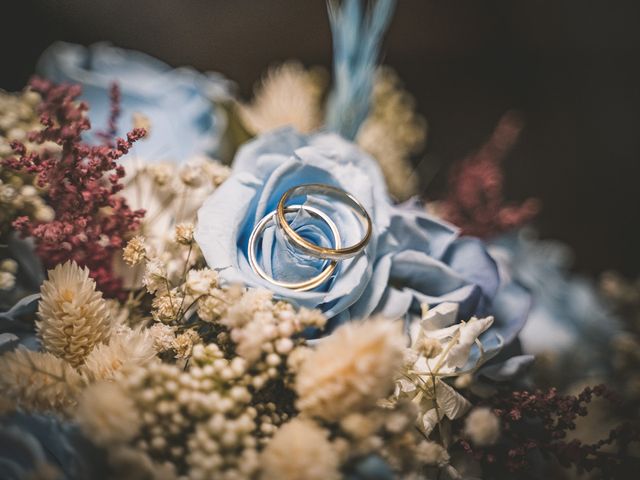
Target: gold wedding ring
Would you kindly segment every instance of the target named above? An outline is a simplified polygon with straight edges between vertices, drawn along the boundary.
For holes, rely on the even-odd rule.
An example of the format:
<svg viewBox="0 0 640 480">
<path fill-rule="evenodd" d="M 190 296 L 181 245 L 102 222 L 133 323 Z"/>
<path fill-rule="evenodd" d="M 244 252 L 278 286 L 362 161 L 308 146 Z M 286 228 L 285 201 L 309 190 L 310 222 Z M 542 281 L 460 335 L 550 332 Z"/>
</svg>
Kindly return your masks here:
<svg viewBox="0 0 640 480">
<path fill-rule="evenodd" d="M 279 201 L 275 212 L 277 225 L 281 228 L 286 238 L 292 245 L 308 255 L 318 258 L 334 260 L 344 260 L 355 256 L 365 248 L 371 237 L 372 231 L 372 220 L 364 207 L 354 196 L 343 190 L 326 184 L 304 184 L 292 188 L 285 192 Z M 364 236 L 358 243 L 345 247 L 335 246 L 330 248 L 317 245 L 305 239 L 296 232 L 287 221 L 285 216 L 287 199 L 303 195 L 314 194 L 329 196 L 337 198 L 352 208 L 363 224 Z"/>
</svg>

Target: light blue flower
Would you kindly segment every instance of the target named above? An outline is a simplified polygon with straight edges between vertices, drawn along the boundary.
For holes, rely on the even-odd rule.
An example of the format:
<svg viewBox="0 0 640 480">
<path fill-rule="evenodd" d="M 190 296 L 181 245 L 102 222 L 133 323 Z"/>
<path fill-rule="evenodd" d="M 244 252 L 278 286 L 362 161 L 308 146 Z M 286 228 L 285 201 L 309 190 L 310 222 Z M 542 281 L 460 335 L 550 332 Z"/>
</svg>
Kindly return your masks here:
<svg viewBox="0 0 640 480">
<path fill-rule="evenodd" d="M 531 293 L 533 305 L 526 327 L 522 331 L 520 337 L 523 349 L 527 353 L 539 354 L 545 352 L 572 356 L 572 361 L 581 362 L 585 368 L 585 373 L 601 373 L 603 368 L 610 360 L 609 348 L 611 340 L 620 330 L 619 321 L 588 279 L 570 272 L 572 257 L 570 249 L 560 242 L 539 240 L 532 229 L 524 229 L 500 237 L 492 241 L 490 250 L 498 262 L 503 277 L 524 285 Z"/>
<path fill-rule="evenodd" d="M 83 88 L 82 99 L 89 103 L 89 115 L 94 131 L 106 131 L 110 112 L 109 90 L 113 82 L 117 82 L 121 90 L 121 113 L 118 123 L 118 135 L 122 136 L 133 127 L 133 113 L 143 114 L 150 120 L 151 129 L 148 137 L 136 143 L 130 154 L 152 161 L 182 161 L 199 154 L 215 154 L 220 145 L 222 135 L 226 127 L 226 117 L 221 108 L 215 106 L 214 101 L 226 99 L 229 94 L 229 83 L 217 74 L 203 75 L 190 68 L 173 69 L 165 63 L 143 53 L 116 48 L 104 43 L 95 44 L 88 47 L 73 44 L 58 42 L 49 47 L 42 55 L 37 66 L 37 73 L 53 81 L 80 84 Z"/>
<path fill-rule="evenodd" d="M 232 175 L 205 203 L 198 212 L 196 239 L 210 267 L 221 269 L 220 275 L 227 281 L 269 288 L 278 296 L 301 306 L 321 309 L 331 320 L 330 328 L 349 319 L 380 313 L 393 319 L 419 313 L 422 302 L 432 305 L 447 301 L 460 303 L 460 317 L 497 313 L 496 328 L 507 341 L 513 340 L 522 325 L 528 306 L 525 293 L 514 286 L 500 286 L 496 264 L 478 239 L 459 238 L 457 230 L 420 210 L 392 205 L 387 195 L 383 177 L 375 161 L 353 144 L 334 134 L 321 133 L 307 137 L 286 128 L 262 135 L 241 148 L 236 158 Z M 363 255 L 340 262 L 333 280 L 311 292 L 297 292 L 274 286 L 258 277 L 251 269 L 247 260 L 247 242 L 254 225 L 266 214 L 274 210 L 281 195 L 291 187 L 309 183 L 326 183 L 346 190 L 360 200 L 370 214 L 373 222 L 373 236 Z M 273 226 L 265 232 L 260 260 L 267 273 L 278 279 L 298 280 L 315 275 L 324 265 L 292 251 Z M 339 207 L 339 201 L 320 205 L 337 223 L 346 244 L 356 243 L 362 235 L 360 226 Z M 316 242 L 332 243 L 326 232 L 304 215 L 298 215 L 291 223 L 299 232 Z M 317 203 L 318 199 L 306 198 L 307 203 Z"/>
</svg>

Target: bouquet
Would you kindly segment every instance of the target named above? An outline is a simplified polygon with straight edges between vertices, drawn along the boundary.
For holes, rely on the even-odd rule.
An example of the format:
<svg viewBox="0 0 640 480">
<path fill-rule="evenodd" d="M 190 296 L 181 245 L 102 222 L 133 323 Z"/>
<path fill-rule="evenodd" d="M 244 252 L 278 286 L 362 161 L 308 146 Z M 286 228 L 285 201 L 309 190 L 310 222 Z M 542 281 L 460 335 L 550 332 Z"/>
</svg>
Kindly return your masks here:
<svg viewBox="0 0 640 480">
<path fill-rule="evenodd" d="M 530 225 L 542 205 L 534 198 L 515 204 L 504 199 L 501 164 L 525 125 L 517 112 L 506 112 L 488 142 L 452 168 L 445 197 L 421 199 L 416 167 L 428 128 L 394 70 L 380 64 L 380 48 L 395 2 L 345 0 L 328 5 L 334 56 L 332 74 L 291 61 L 269 68 L 249 102 L 236 96 L 233 82 L 218 74 L 172 68 L 144 54 L 101 44 L 86 47 L 58 42 L 45 51 L 29 84 L 19 93 L 0 93 L 0 388 L 0 477 L 10 479 L 362 479 L 623 478 L 638 462 L 638 364 L 640 288 L 611 272 L 598 284 L 571 274 L 568 247 L 538 238 Z"/>
</svg>

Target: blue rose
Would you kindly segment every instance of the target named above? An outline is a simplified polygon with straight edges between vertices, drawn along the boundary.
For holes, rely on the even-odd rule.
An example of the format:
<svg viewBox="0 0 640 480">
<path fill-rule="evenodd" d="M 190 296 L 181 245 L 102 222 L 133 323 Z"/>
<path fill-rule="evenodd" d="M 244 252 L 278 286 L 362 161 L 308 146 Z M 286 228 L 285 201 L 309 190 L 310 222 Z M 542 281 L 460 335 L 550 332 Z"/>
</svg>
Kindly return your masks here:
<svg viewBox="0 0 640 480">
<path fill-rule="evenodd" d="M 225 99 L 228 95 L 228 82 L 217 74 L 203 75 L 190 68 L 173 69 L 166 64 L 143 53 L 116 48 L 104 43 L 95 44 L 89 47 L 59 42 L 50 47 L 42 54 L 37 66 L 37 73 L 53 81 L 80 84 L 83 88 L 82 100 L 87 101 L 90 107 L 89 115 L 94 131 L 106 131 L 110 112 L 109 90 L 115 80 L 121 89 L 121 112 L 118 122 L 118 135 L 122 136 L 133 127 L 133 114 L 142 114 L 150 120 L 149 137 L 135 144 L 131 154 L 153 161 L 181 161 L 199 154 L 216 154 L 226 125 L 226 117 L 221 108 L 217 108 L 212 101 Z"/>
<path fill-rule="evenodd" d="M 433 305 L 446 301 L 459 302 L 461 318 L 493 312 L 504 307 L 499 300 L 504 289 L 500 284 L 496 265 L 479 240 L 459 237 L 455 228 L 432 217 L 422 210 L 393 205 L 388 197 L 383 177 L 375 161 L 357 147 L 337 135 L 321 133 L 306 137 L 286 128 L 262 135 L 241 148 L 235 160 L 231 177 L 208 199 L 198 212 L 196 239 L 210 267 L 222 269 L 221 276 L 228 281 L 269 288 L 278 296 L 301 306 L 321 309 L 331 320 L 331 327 L 350 319 L 377 313 L 396 318 L 419 312 L 423 302 Z M 282 194 L 291 187 L 308 183 L 326 183 L 346 190 L 360 200 L 372 218 L 373 234 L 364 254 L 340 263 L 332 280 L 319 289 L 308 292 L 298 292 L 276 287 L 258 277 L 251 269 L 247 259 L 248 238 L 256 223 L 266 214 L 274 210 Z M 278 230 L 271 226 L 264 233 L 261 263 L 267 273 L 278 279 L 299 280 L 317 274 L 323 266 L 322 262 L 304 258 L 290 249 Z M 361 236 L 360 226 L 343 215 L 332 202 L 322 206 L 336 222 L 347 244 L 355 243 Z M 526 308 L 517 302 L 517 315 L 509 308 L 508 319 L 497 318 L 496 324 L 506 341 L 513 339 L 521 326 Z M 290 222 L 295 229 L 315 242 L 332 243 L 328 236 L 304 214 L 299 214 Z M 507 301 L 506 306 L 512 307 L 515 302 Z M 511 292 L 517 297 L 521 292 Z"/>
</svg>

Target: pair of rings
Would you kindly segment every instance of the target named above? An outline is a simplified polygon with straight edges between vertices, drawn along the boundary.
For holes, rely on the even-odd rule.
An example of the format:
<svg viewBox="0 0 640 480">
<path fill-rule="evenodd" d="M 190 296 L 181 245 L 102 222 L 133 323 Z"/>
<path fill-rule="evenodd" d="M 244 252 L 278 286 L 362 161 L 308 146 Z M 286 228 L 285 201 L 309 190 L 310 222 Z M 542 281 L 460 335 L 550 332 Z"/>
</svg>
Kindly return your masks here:
<svg viewBox="0 0 640 480">
<path fill-rule="evenodd" d="M 297 291 L 307 291 L 315 289 L 327 281 L 333 275 L 339 261 L 354 257 L 364 250 L 370 239 L 372 232 L 372 223 L 368 212 L 354 196 L 343 190 L 326 184 L 304 184 L 292 188 L 285 192 L 280 199 L 275 210 L 264 216 L 255 226 L 249 238 L 248 249 L 248 258 L 250 266 L 256 274 L 273 285 Z M 311 257 L 326 260 L 321 272 L 312 278 L 297 282 L 287 282 L 274 279 L 265 272 L 259 264 L 257 258 L 258 241 L 264 231 L 270 223 L 274 223 L 282 232 L 286 241 L 297 250 Z M 364 233 L 361 239 L 353 245 L 342 246 L 342 239 L 339 231 L 334 221 L 323 211 L 313 206 L 302 204 L 286 204 L 292 198 L 311 194 L 321 195 L 337 198 L 352 209 L 362 224 Z M 324 247 L 309 241 L 296 232 L 286 218 L 287 214 L 300 212 L 301 210 L 322 221 L 328 226 L 333 237 L 333 244 L 329 247 Z"/>
</svg>

